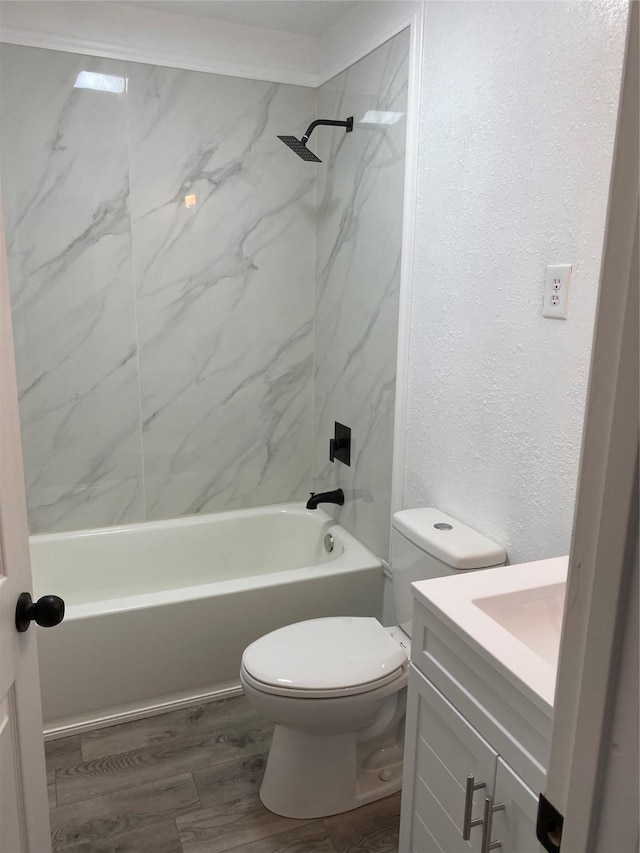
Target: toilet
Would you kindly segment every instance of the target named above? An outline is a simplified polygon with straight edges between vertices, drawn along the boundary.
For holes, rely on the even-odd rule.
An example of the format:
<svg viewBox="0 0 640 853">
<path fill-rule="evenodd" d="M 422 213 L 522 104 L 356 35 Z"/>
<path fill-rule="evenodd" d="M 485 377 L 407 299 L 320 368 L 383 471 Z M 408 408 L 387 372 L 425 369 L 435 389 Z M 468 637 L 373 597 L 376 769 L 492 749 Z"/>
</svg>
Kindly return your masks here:
<svg viewBox="0 0 640 853">
<path fill-rule="evenodd" d="M 271 632 L 248 646 L 243 654 L 240 677 L 248 701 L 262 716 L 275 722 L 275 729 L 260 792 L 262 803 L 273 813 L 292 818 L 317 818 L 348 811 L 396 792 L 401 788 L 403 746 L 412 610 L 411 582 L 503 565 L 507 555 L 502 547 L 435 508 L 401 510 L 392 517 L 391 565 L 395 626 L 385 627 L 374 617 L 328 617 L 295 623 Z"/>
</svg>

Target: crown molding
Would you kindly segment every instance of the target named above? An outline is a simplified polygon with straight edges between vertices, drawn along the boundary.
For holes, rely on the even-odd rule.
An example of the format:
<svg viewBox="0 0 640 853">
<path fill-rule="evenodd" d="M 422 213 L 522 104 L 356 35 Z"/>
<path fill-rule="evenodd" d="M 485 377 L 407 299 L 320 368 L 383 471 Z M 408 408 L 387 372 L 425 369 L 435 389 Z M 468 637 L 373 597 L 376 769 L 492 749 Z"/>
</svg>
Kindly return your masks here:
<svg viewBox="0 0 640 853">
<path fill-rule="evenodd" d="M 422 12 L 422 0 L 362 0 L 342 14 L 339 20 L 322 32 L 318 37 L 317 54 L 319 58 L 318 81 L 317 85 L 321 85 L 341 73 L 385 42 L 403 30 L 415 24 Z"/>
<path fill-rule="evenodd" d="M 0 42 L 43 48 L 266 81 L 313 87 L 318 86 L 317 39 L 313 37 L 142 8 L 116 2 L 54 2 L 6 0 L 0 4 Z"/>
<path fill-rule="evenodd" d="M 341 72 L 411 24 L 422 4 L 419 0 L 363 0 L 346 11 L 341 18 L 318 36 L 297 34 L 172 13 L 106 0 L 83 2 L 71 0 L 0 0 L 0 42 L 225 75 L 316 88 Z"/>
</svg>

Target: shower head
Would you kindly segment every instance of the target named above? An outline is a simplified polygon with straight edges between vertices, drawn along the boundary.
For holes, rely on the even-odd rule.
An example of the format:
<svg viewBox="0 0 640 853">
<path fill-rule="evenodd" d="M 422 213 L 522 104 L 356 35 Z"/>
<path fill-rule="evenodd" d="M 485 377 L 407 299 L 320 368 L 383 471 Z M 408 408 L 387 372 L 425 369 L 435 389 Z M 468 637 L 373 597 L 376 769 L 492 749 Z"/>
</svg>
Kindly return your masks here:
<svg viewBox="0 0 640 853">
<path fill-rule="evenodd" d="M 353 115 L 345 121 L 324 119 L 317 119 L 310 124 L 306 132 L 299 141 L 295 136 L 278 136 L 289 148 L 305 161 L 318 163 L 322 162 L 316 155 L 307 148 L 306 144 L 315 127 L 319 125 L 337 126 L 344 127 L 347 133 L 353 131 Z"/>
<path fill-rule="evenodd" d="M 322 162 L 317 156 L 306 147 L 305 143 L 293 136 L 278 136 L 288 147 L 304 160 L 311 162 Z"/>
</svg>

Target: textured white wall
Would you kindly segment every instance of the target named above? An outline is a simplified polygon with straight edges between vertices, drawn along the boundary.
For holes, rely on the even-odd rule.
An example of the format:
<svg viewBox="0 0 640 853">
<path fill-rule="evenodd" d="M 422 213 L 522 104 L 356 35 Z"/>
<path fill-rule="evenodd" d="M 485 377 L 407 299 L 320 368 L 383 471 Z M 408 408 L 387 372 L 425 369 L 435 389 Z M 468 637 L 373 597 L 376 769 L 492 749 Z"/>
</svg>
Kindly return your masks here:
<svg viewBox="0 0 640 853">
<path fill-rule="evenodd" d="M 405 506 L 436 505 L 505 545 L 512 563 L 566 553 L 569 547 L 624 45 L 627 3 L 617 2 L 429 2 L 426 7 L 419 178 L 404 497 Z M 541 315 L 546 264 L 571 262 L 574 266 L 568 321 L 544 320 Z"/>
</svg>

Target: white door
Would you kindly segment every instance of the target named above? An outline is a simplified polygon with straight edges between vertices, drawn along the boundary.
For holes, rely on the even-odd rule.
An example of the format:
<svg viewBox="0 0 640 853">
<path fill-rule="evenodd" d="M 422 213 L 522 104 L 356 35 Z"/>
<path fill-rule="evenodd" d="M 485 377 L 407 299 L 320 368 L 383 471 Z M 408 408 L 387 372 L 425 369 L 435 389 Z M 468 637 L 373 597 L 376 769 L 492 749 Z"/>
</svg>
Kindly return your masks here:
<svg viewBox="0 0 640 853">
<path fill-rule="evenodd" d="M 25 498 L 10 310 L 7 277 L 3 222 L 0 214 L 0 849 L 1 853 L 47 853 L 51 850 L 44 756 L 42 720 L 35 628 L 19 634 L 15 625 L 15 611 L 18 598 L 23 591 L 32 591 Z"/>
</svg>

